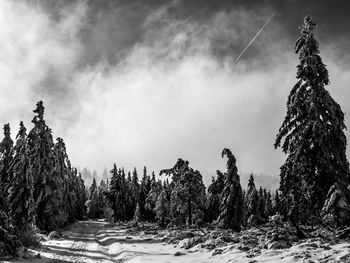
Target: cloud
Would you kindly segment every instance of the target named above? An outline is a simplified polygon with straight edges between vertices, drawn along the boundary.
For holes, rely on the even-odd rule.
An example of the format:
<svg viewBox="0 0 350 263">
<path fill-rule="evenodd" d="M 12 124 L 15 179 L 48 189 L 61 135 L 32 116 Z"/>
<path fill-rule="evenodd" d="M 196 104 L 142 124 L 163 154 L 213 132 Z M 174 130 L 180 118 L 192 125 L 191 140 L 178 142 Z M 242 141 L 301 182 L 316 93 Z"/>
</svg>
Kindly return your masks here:
<svg viewBox="0 0 350 263">
<path fill-rule="evenodd" d="M 70 157 L 75 166 L 101 169 L 105 166 L 110 167 L 114 162 L 129 169 L 136 166 L 140 171 L 144 165 L 156 171 L 172 166 L 179 156 L 190 161 L 191 166 L 211 175 L 216 169 L 225 169 L 225 161 L 220 158 L 221 149 L 228 146 L 236 156 L 240 173 L 251 172 L 277 174 L 284 158 L 281 151 L 273 149 L 274 139 L 286 111 L 285 106 L 288 94 L 295 82 L 295 69 L 297 58 L 293 51 L 293 44 L 286 41 L 290 37 L 281 24 L 274 21 L 267 26 L 248 51 L 234 67 L 231 63 L 274 10 L 267 9 L 253 10 L 239 8 L 215 12 L 204 19 L 176 17 L 171 11 L 182 2 L 173 2 L 150 11 L 146 8 L 139 6 L 137 11 L 116 5 L 105 13 L 99 13 L 92 19 L 91 5 L 81 1 L 61 7 L 54 19 L 50 11 L 18 1 L 2 1 L 0 5 L 0 21 L 4 26 L 5 20 L 9 27 L 0 27 L 1 44 L 0 75 L 1 98 L 0 105 L 2 123 L 21 119 L 30 120 L 36 100 L 43 99 L 47 108 L 46 119 L 56 135 L 65 139 Z M 321 51 L 329 67 L 332 83 L 331 92 L 348 113 L 349 106 L 346 100 L 349 71 L 337 63 L 337 57 L 328 46 L 323 49 L 321 44 Z M 128 23 L 134 17 L 138 17 L 136 25 Z"/>
<path fill-rule="evenodd" d="M 237 155 L 243 171 L 268 171 L 276 170 L 274 164 L 282 158 L 272 147 L 275 134 L 277 130 L 276 119 L 283 118 L 272 113 L 275 107 L 283 111 L 278 99 L 284 91 L 280 86 L 294 75 L 285 76 L 286 66 L 276 66 L 279 60 L 289 60 L 280 45 L 270 41 L 279 31 L 278 27 L 271 28 L 256 44 L 259 48 L 255 61 L 243 61 L 236 68 L 232 68 L 233 54 L 228 53 L 232 45 L 247 43 L 266 18 L 265 13 L 260 15 L 244 10 L 216 13 L 204 25 L 194 21 L 173 19 L 165 7 L 150 14 L 145 21 L 143 39 L 131 48 L 125 59 L 116 65 L 101 64 L 97 67 L 90 67 L 76 75 L 75 90 L 85 91 L 81 101 L 84 114 L 75 126 L 84 130 L 84 136 L 73 128 L 67 138 L 71 138 L 72 148 L 78 148 L 86 142 L 93 141 L 94 146 L 79 152 L 79 158 L 85 161 L 83 165 L 89 165 L 93 158 L 98 167 L 114 162 L 129 169 L 134 165 L 140 168 L 145 165 L 157 170 L 171 166 L 178 157 L 187 158 L 194 167 L 213 171 L 225 165 L 219 155 L 223 147 L 230 147 Z M 217 49 L 221 49 L 222 54 L 217 55 Z M 96 150 L 99 155 L 104 157 L 96 158 Z M 267 155 L 272 161 L 266 162 Z"/>
<path fill-rule="evenodd" d="M 1 57 L 0 61 L 1 89 L 0 107 L 1 114 L 0 119 L 2 123 L 13 120 L 30 119 L 30 111 L 39 99 L 43 99 L 48 104 L 55 106 L 51 107 L 59 111 L 66 108 L 67 104 L 73 105 L 70 100 L 74 97 L 74 91 L 68 87 L 71 80 L 71 73 L 75 69 L 81 46 L 77 37 L 77 32 L 84 17 L 85 12 L 83 3 L 79 3 L 70 10 L 64 9 L 60 10 L 62 18 L 59 22 L 54 22 L 45 11 L 26 2 L 20 1 L 0 1 L 0 36 L 2 40 L 0 44 Z M 64 106 L 60 103 L 64 100 Z M 56 120 L 52 117 L 51 122 Z M 60 114 L 59 118 L 65 114 Z"/>
</svg>

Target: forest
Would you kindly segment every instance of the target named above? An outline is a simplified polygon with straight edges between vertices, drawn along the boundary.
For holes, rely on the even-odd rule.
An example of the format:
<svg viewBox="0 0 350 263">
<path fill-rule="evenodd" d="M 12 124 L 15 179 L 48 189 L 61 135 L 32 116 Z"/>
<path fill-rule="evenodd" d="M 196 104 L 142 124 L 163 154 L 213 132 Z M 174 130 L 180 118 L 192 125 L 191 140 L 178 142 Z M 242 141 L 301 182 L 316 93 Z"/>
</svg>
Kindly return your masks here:
<svg viewBox="0 0 350 263">
<path fill-rule="evenodd" d="M 206 190 L 200 171 L 190 166 L 190 162 L 181 158 L 174 160 L 174 166 L 161 170 L 158 178 L 154 172 L 150 173 L 145 166 L 141 175 L 137 170 L 127 171 L 117 162 L 111 166 L 107 179 L 97 182 L 94 178 L 90 187 L 86 187 L 79 171 L 72 165 L 68 156 L 65 143 L 62 138 L 53 139 L 52 132 L 44 117 L 45 108 L 43 102 L 39 101 L 33 111 L 32 127 L 28 130 L 21 120 L 15 139 L 11 134 L 10 124 L 4 124 L 0 152 L 0 259 L 9 256 L 16 256 L 19 247 L 38 244 L 37 233 L 47 234 L 62 229 L 75 222 L 83 220 L 105 218 L 111 222 L 130 222 L 136 226 L 144 222 L 156 224 L 161 229 L 178 227 L 227 229 L 238 232 L 256 227 L 260 227 L 277 218 L 294 229 L 299 240 L 310 236 L 310 226 L 324 228 L 336 233 L 337 229 L 344 229 L 350 226 L 350 180 L 349 165 L 346 154 L 347 143 L 345 133 L 344 114 L 340 106 L 331 96 L 325 87 L 330 83 L 327 69 L 321 58 L 318 41 L 313 37 L 316 25 L 307 15 L 301 29 L 301 34 L 295 43 L 295 51 L 299 58 L 296 75 L 297 80 L 288 97 L 286 115 L 271 147 L 280 148 L 286 155 L 286 160 L 280 169 L 280 188 L 274 192 L 255 186 L 253 173 L 247 185 L 241 185 L 235 154 L 228 148 L 223 149 L 221 155 L 227 162 L 225 171 L 217 170 L 217 175 Z"/>
</svg>

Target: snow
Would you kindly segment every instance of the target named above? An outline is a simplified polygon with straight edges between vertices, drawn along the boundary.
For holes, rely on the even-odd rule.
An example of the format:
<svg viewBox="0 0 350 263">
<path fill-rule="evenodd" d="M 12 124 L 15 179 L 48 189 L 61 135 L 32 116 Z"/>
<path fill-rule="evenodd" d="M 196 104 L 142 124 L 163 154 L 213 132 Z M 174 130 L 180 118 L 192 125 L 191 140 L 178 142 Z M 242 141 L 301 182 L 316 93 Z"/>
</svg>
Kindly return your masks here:
<svg viewBox="0 0 350 263">
<path fill-rule="evenodd" d="M 82 221 L 71 226 L 64 234 L 64 238 L 57 240 L 50 240 L 43 242 L 43 248 L 30 251 L 34 254 L 40 252 L 41 258 L 32 257 L 28 260 L 23 259 L 3 262 L 21 263 L 26 262 L 40 263 L 59 262 L 84 262 L 89 263 L 93 262 L 106 263 L 116 262 L 143 263 L 168 263 L 214 263 L 229 262 L 242 263 L 265 262 L 273 263 L 318 262 L 350 262 L 350 243 L 343 243 L 330 245 L 320 240 L 307 240 L 303 243 L 295 244 L 290 249 L 262 249 L 260 254 L 254 254 L 240 250 L 240 243 L 229 243 L 225 246 L 211 250 L 202 247 L 202 243 L 188 249 L 181 248 L 177 245 L 165 243 L 156 237 L 156 233 L 137 231 L 123 227 L 112 226 L 107 223 L 100 221 Z"/>
</svg>

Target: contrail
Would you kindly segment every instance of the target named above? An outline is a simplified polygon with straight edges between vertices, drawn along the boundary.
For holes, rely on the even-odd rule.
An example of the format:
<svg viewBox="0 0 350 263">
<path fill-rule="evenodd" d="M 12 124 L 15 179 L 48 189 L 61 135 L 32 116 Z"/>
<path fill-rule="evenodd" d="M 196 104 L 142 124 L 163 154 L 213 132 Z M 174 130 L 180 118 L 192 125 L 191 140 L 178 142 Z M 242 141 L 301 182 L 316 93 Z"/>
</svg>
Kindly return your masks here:
<svg viewBox="0 0 350 263">
<path fill-rule="evenodd" d="M 241 57 L 254 41 L 259 35 L 262 31 L 266 25 L 267 25 L 274 15 L 273 13 L 266 21 L 260 29 L 248 44 L 243 50 L 238 57 L 234 60 L 233 64 L 235 64 Z"/>
</svg>

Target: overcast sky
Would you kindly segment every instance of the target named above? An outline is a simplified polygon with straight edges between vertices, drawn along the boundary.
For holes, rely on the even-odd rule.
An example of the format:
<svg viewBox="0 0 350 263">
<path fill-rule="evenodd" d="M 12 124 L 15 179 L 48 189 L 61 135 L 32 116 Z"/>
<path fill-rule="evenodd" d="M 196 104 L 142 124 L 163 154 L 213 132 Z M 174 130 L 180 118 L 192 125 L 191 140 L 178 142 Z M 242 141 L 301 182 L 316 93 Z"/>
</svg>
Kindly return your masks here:
<svg viewBox="0 0 350 263">
<path fill-rule="evenodd" d="M 218 169 L 225 169 L 225 162 L 220 155 L 222 149 L 227 146 L 236 155 L 239 172 L 243 174 L 251 172 L 277 175 L 285 158 L 279 149 L 273 149 L 274 139 L 285 115 L 287 96 L 296 81 L 295 77 L 297 61 L 293 46 L 305 15 L 310 14 L 318 25 L 316 36 L 320 43 L 321 55 L 328 68 L 332 84 L 327 88 L 346 114 L 346 124 L 350 127 L 350 89 L 349 49 L 350 43 L 350 7 L 348 1 L 300 1 L 294 0 L 254 1 L 192 0 L 176 1 L 154 0 L 92 0 L 88 1 L 56 0 L 0 0 L 0 124 L 10 122 L 13 137 L 17 134 L 19 120 L 23 120 L 29 130 L 32 126 L 33 109 L 38 100 L 44 100 L 46 121 L 53 130 L 54 136 L 64 138 L 73 165 L 102 171 L 103 167 L 111 168 L 113 163 L 131 170 L 135 165 L 140 171 L 144 165 L 155 171 L 170 167 L 181 157 L 189 161 L 192 167 L 199 170 L 207 177 Z M 238 62 L 233 65 L 234 60 L 272 13 L 273 18 Z"/>
</svg>

